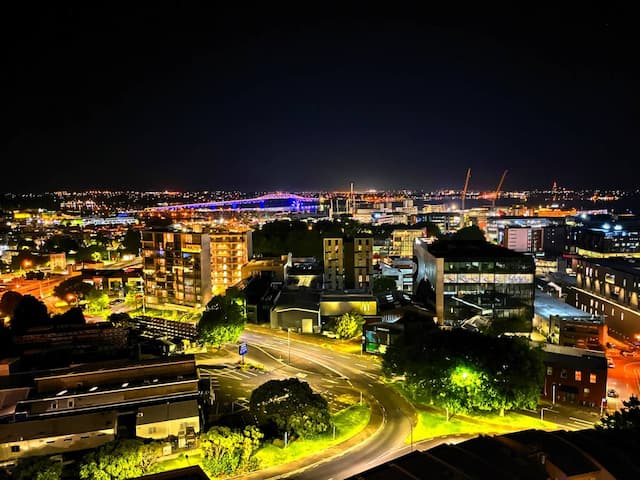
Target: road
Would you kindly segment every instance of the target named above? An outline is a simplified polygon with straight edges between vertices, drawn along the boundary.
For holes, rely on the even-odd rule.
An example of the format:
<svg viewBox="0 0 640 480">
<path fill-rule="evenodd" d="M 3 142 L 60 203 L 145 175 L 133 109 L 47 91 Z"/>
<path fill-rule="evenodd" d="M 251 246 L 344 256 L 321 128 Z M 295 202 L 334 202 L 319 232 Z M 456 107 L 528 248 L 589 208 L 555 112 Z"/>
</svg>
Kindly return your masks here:
<svg viewBox="0 0 640 480">
<path fill-rule="evenodd" d="M 309 383 L 313 389 L 327 398 L 333 411 L 359 401 L 361 391 L 364 399 L 372 407 L 372 421 L 368 428 L 367 437 L 346 449 L 342 446 L 332 449 L 331 455 L 325 453 L 279 468 L 258 472 L 248 477 L 252 479 L 279 478 L 314 479 L 343 478 L 408 452 L 411 447 L 404 443 L 416 421 L 415 410 L 408 402 L 380 380 L 380 367 L 378 358 L 334 352 L 312 343 L 297 335 L 275 332 L 264 333 L 255 331 L 245 331 L 240 339 L 249 344 L 249 352 L 245 358 L 246 362 L 265 366 L 265 371 L 243 371 L 228 363 L 221 366 L 207 365 L 206 359 L 199 355 L 199 363 L 202 377 L 212 373 L 219 388 L 217 400 L 225 403 L 236 397 L 236 408 L 242 408 L 246 403 L 246 393 L 269 379 L 281 379 L 295 376 Z"/>
<path fill-rule="evenodd" d="M 622 400 L 628 399 L 632 395 L 638 396 L 640 393 L 640 358 L 637 352 L 633 352 L 632 356 L 623 355 L 621 352 L 630 350 L 632 346 L 609 337 L 614 347 L 607 349 L 607 356 L 614 364 L 614 368 L 609 368 L 607 385 L 608 389 L 613 389 L 618 393 L 618 398 L 608 398 L 608 410 L 614 410 L 622 406 Z"/>
<path fill-rule="evenodd" d="M 364 435 L 321 453 L 281 467 L 275 467 L 245 476 L 250 480 L 284 478 L 307 479 L 339 479 L 351 476 L 409 452 L 413 446 L 404 444 L 416 422 L 416 412 L 412 405 L 381 380 L 379 358 L 332 351 L 313 342 L 307 337 L 291 334 L 288 340 L 286 332 L 253 329 L 243 332 L 241 340 L 250 346 L 246 361 L 264 366 L 264 370 L 243 370 L 236 368 L 237 355 L 222 364 L 207 360 L 206 355 L 198 357 L 202 377 L 212 374 L 218 402 L 226 408 L 233 404 L 239 410 L 247 409 L 249 392 L 267 380 L 288 378 L 295 376 L 309 383 L 313 389 L 327 397 L 333 412 L 359 399 L 361 393 L 372 409 L 372 420 Z M 575 429 L 591 428 L 600 419 L 597 413 L 567 406 L 556 405 L 545 409 L 544 419 L 558 424 L 560 428 Z M 423 450 L 444 443 L 455 443 L 473 436 L 430 439 L 416 444 L 412 448 Z M 533 417 L 540 418 L 540 410 L 527 412 Z M 636 366 L 640 376 L 640 361 Z"/>
</svg>

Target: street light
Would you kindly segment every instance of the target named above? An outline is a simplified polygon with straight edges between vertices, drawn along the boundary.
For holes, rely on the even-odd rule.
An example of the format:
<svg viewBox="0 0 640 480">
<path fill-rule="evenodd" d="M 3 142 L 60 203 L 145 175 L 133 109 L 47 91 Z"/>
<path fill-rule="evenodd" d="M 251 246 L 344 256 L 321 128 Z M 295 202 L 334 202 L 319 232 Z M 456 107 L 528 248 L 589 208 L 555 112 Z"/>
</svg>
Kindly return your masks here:
<svg viewBox="0 0 640 480">
<path fill-rule="evenodd" d="M 409 423 L 410 429 L 410 450 L 412 453 L 413 449 L 413 422 L 411 418 L 404 412 L 399 408 L 398 407 L 398 412 L 400 412 L 405 418 Z"/>
<path fill-rule="evenodd" d="M 288 363 L 291 364 L 291 353 L 290 334 L 290 329 L 288 326 L 287 331 L 288 349 Z"/>
</svg>

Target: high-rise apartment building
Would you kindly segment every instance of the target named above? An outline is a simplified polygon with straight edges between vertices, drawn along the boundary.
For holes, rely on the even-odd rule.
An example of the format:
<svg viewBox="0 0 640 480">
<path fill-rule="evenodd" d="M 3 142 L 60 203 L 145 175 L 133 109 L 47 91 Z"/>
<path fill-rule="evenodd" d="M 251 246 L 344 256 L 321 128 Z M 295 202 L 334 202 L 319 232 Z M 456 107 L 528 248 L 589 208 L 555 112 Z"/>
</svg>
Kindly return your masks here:
<svg viewBox="0 0 640 480">
<path fill-rule="evenodd" d="M 252 255 L 252 232 L 249 230 L 243 231 L 213 230 L 209 233 L 211 241 L 211 282 L 214 293 L 219 294 L 223 293 L 228 288 L 236 284 L 242 280 L 242 266 L 248 262 Z"/>
<path fill-rule="evenodd" d="M 328 237 L 323 239 L 324 277 L 324 287 L 331 290 L 364 289 L 370 288 L 372 282 L 373 268 L 373 237 L 360 236 L 358 237 Z"/>
<path fill-rule="evenodd" d="M 149 306 L 171 304 L 189 307 L 202 308 L 208 303 L 212 295 L 211 282 L 211 266 L 210 235 L 203 233 L 195 233 L 147 230 L 142 232 L 142 249 L 145 296 L 145 300 Z"/>
</svg>

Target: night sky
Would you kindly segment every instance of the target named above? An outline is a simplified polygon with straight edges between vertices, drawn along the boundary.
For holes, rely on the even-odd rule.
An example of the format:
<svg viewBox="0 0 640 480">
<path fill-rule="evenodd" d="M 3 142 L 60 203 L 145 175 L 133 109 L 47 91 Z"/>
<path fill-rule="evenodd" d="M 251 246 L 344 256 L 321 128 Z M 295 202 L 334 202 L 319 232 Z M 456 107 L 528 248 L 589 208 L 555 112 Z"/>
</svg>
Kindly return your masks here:
<svg viewBox="0 0 640 480">
<path fill-rule="evenodd" d="M 368 2 L 353 3 L 352 9 L 325 10 L 324 3 L 300 3 L 306 10 L 152 8 L 133 10 L 108 2 L 101 9 L 53 8 L 38 10 L 35 4 L 3 12 L 3 77 L 10 82 L 4 87 L 1 165 L 2 191 L 105 188 L 124 189 L 225 189 L 254 190 L 346 188 L 352 179 L 359 188 L 398 188 L 427 189 L 462 186 L 467 166 L 473 169 L 472 188 L 495 188 L 502 170 L 509 169 L 505 189 L 547 187 L 555 180 L 568 187 L 637 187 L 639 86 L 636 26 L 632 12 L 596 10 L 517 12 L 462 11 L 449 13 L 412 9 L 372 10 Z"/>
</svg>

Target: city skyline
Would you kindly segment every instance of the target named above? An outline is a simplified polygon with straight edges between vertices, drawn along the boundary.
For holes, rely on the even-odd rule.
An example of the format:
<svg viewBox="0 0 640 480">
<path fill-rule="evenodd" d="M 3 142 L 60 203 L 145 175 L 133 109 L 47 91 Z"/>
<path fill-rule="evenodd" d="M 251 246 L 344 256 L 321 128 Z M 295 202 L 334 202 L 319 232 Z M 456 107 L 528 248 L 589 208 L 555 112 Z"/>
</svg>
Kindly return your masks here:
<svg viewBox="0 0 640 480">
<path fill-rule="evenodd" d="M 11 127 L 4 132 L 5 191 L 108 189 L 158 190 L 317 190 L 343 188 L 351 181 L 369 189 L 430 189 L 463 185 L 465 169 L 472 168 L 471 189 L 494 190 L 502 171 L 509 169 L 505 190 L 550 186 L 554 181 L 575 188 L 635 187 L 629 172 L 635 162 L 632 130 L 637 107 L 629 28 L 622 11 L 538 12 L 508 16 L 509 12 L 470 12 L 455 16 L 417 11 L 321 11 L 306 16 L 302 12 L 224 8 L 205 10 L 159 8 L 148 10 L 45 9 L 34 13 L 16 9 L 11 15 L 15 30 L 30 33 L 10 37 L 11 50 L 5 66 L 10 75 L 11 89 L 6 111 Z"/>
</svg>

